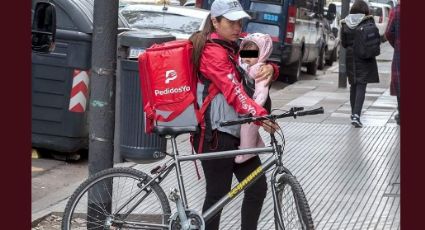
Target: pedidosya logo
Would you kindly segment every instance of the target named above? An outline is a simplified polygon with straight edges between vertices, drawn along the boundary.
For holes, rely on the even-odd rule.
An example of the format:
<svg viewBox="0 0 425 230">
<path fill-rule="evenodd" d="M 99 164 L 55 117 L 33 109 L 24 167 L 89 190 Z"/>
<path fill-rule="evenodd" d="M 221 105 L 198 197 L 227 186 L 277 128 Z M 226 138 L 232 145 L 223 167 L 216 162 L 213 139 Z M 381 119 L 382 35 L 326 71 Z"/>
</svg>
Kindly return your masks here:
<svg viewBox="0 0 425 230">
<path fill-rule="evenodd" d="M 165 83 L 168 84 L 171 82 L 169 81 L 175 80 L 177 78 L 177 74 L 175 70 L 168 70 L 167 72 L 166 70 L 165 79 Z"/>
<path fill-rule="evenodd" d="M 175 94 L 179 93 L 188 92 L 190 91 L 190 86 L 179 86 L 181 87 L 171 88 L 167 88 L 163 90 L 155 90 L 155 96 L 162 95 Z"/>
<path fill-rule="evenodd" d="M 154 94 L 155 92 L 155 96 L 161 95 L 176 94 L 180 93 L 189 92 L 191 88 L 187 85 L 183 85 L 183 86 L 171 88 L 167 88 L 162 90 L 156 89 L 155 88 Z M 177 72 L 174 70 L 167 70 L 165 76 L 165 84 L 169 84 L 171 80 L 172 81 L 176 79 L 177 79 Z"/>
</svg>

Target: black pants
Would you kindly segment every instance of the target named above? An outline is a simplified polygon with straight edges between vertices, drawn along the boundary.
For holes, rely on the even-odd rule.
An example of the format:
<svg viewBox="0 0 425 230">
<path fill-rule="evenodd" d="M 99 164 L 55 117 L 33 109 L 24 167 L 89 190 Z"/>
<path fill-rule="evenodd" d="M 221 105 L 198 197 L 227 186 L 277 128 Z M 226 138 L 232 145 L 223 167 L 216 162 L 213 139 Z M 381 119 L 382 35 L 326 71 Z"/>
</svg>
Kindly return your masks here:
<svg viewBox="0 0 425 230">
<path fill-rule="evenodd" d="M 366 88 L 367 84 L 351 84 L 350 91 L 350 102 L 352 114 L 356 114 L 360 116 L 365 98 Z"/>
<path fill-rule="evenodd" d="M 238 180 L 241 181 L 253 171 L 261 164 L 260 158 L 257 156 L 241 164 L 234 163 L 234 157 L 210 160 L 203 160 L 202 165 L 206 181 L 206 197 L 203 206 L 203 212 L 204 212 L 230 191 L 231 187 L 233 172 Z M 267 191 L 267 185 L 266 178 L 263 174 L 255 183 L 245 190 L 241 211 L 241 229 L 246 230 L 257 229 L 257 225 L 264 199 L 265 199 Z M 209 143 L 204 143 L 204 152 L 232 150 L 238 149 L 239 143 L 239 139 L 232 136 L 226 133 L 220 132 L 215 132 L 213 140 Z M 221 210 L 220 212 L 209 221 L 206 224 L 206 230 L 215 230 L 219 229 Z"/>
</svg>

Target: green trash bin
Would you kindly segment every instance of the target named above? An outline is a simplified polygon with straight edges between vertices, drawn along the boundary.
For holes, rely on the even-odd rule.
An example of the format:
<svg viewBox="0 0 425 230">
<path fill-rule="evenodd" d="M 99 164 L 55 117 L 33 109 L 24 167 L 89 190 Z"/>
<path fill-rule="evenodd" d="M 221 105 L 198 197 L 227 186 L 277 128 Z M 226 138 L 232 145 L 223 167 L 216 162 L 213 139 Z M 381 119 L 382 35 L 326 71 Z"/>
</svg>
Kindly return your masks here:
<svg viewBox="0 0 425 230">
<path fill-rule="evenodd" d="M 119 129 L 120 153 L 122 158 L 128 161 L 139 163 L 151 163 L 165 158 L 166 144 L 166 139 L 155 134 L 145 134 L 145 128 L 144 113 L 142 105 L 142 96 L 140 87 L 138 61 L 137 60 L 139 54 L 152 45 L 170 41 L 176 39 L 171 34 L 159 31 L 128 31 L 121 34 L 118 38 L 119 56 L 118 54 L 120 85 L 120 110 Z"/>
</svg>

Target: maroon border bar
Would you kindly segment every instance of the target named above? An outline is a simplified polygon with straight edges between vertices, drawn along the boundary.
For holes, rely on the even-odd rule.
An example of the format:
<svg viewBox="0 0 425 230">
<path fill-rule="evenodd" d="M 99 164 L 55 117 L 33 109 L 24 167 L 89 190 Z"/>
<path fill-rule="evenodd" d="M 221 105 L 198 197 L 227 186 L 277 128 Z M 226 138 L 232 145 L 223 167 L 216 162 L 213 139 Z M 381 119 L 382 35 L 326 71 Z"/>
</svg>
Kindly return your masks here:
<svg viewBox="0 0 425 230">
<path fill-rule="evenodd" d="M 424 1 L 402 0 L 401 11 L 401 78 L 400 76 L 401 86 L 401 229 L 409 230 L 412 229 L 421 229 L 423 225 L 425 201 L 424 177 L 425 175 L 425 146 L 421 145 L 425 143 L 425 115 L 424 111 L 425 103 L 425 89 L 425 68 L 424 29 L 417 26 L 424 24 L 417 21 L 424 16 Z"/>
<path fill-rule="evenodd" d="M 1 229 L 31 229 L 31 173 L 30 169 L 31 161 L 31 143 L 30 136 L 31 128 L 30 124 L 31 109 L 30 105 L 31 79 L 31 69 L 30 42 L 31 32 L 30 28 L 31 18 L 31 1 L 13 1 L 3 2 L 1 17 L 2 26 L 1 29 L 1 61 L 2 67 L 1 80 L 1 125 L 1 165 L 0 169 L 1 181 L 1 192 L 2 202 L 1 215 L 3 220 L 1 224 Z"/>
</svg>

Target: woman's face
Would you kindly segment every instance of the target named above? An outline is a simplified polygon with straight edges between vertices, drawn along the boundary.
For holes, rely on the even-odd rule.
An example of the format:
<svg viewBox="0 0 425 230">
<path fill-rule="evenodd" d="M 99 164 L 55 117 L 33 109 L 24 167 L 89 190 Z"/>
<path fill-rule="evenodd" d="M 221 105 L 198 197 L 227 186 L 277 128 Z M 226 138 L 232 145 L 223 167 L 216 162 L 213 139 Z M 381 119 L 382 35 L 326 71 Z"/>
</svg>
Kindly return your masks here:
<svg viewBox="0 0 425 230">
<path fill-rule="evenodd" d="M 228 18 L 223 17 L 220 21 L 220 23 L 216 18 L 212 18 L 213 25 L 217 33 L 224 39 L 228 41 L 236 41 L 239 39 L 242 28 L 242 19 L 237 21 L 233 21 L 226 19 Z"/>
</svg>

